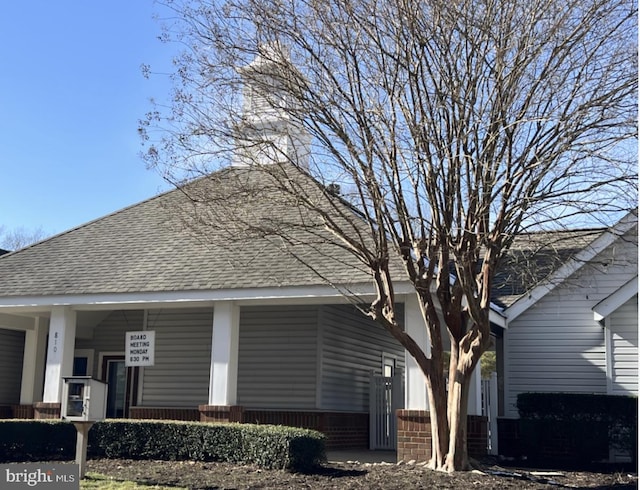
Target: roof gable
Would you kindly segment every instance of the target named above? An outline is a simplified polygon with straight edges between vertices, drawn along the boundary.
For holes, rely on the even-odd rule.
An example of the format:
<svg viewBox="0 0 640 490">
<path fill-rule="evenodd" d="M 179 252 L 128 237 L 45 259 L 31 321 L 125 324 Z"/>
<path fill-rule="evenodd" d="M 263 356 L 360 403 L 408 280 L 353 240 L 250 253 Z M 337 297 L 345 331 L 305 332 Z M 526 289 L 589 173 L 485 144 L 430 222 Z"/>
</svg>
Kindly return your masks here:
<svg viewBox="0 0 640 490">
<path fill-rule="evenodd" d="M 516 299 L 505 311 L 508 321 L 512 321 L 539 301 L 572 275 L 580 270 L 600 253 L 610 246 L 623 235 L 637 226 L 637 216 L 636 212 L 631 212 L 610 229 L 604 231 L 570 258 L 560 267 L 525 294 Z"/>
</svg>

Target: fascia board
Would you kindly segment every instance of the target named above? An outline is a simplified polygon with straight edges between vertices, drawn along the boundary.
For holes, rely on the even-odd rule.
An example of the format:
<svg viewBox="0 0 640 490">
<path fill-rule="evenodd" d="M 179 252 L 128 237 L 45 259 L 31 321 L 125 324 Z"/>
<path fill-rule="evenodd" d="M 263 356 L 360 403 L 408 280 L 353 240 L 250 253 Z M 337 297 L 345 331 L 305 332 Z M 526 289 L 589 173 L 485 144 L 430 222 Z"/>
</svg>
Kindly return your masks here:
<svg viewBox="0 0 640 490">
<path fill-rule="evenodd" d="M 630 213 L 625 217 L 610 231 L 605 231 L 597 238 L 556 271 L 551 277 L 535 288 L 527 295 L 522 297 L 504 311 L 508 322 L 512 321 L 526 311 L 573 274 L 577 272 L 596 256 L 609 246 L 614 243 L 614 241 L 637 225 L 637 217 L 634 213 Z"/>
<path fill-rule="evenodd" d="M 4 309 L 14 311 L 29 311 L 61 305 L 66 306 L 71 306 L 78 310 L 115 306 L 121 307 L 125 306 L 138 307 L 142 305 L 155 305 L 165 303 L 177 303 L 184 304 L 204 302 L 227 301 L 260 301 L 286 299 L 340 298 L 347 294 L 351 296 L 370 296 L 376 293 L 371 284 L 355 284 L 341 289 L 328 286 L 232 289 L 147 292 L 117 293 L 61 295 L 0 297 L 0 310 Z M 399 284 L 396 290 L 398 294 L 405 294 L 411 291 Z"/>
<path fill-rule="evenodd" d="M 635 295 L 638 294 L 638 276 L 628 282 L 609 296 L 592 308 L 594 316 L 594 320 L 599 322 L 610 315 Z"/>
</svg>

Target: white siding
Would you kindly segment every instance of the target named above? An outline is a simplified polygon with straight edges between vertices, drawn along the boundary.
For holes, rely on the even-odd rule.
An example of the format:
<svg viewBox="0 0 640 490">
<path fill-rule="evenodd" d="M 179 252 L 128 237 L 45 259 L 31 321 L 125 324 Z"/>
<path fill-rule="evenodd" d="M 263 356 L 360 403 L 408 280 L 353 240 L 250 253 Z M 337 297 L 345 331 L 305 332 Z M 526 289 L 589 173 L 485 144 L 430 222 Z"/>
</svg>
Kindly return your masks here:
<svg viewBox="0 0 640 490">
<path fill-rule="evenodd" d="M 195 408 L 200 404 L 206 404 L 208 399 L 213 313 L 213 308 L 192 308 L 190 309 L 168 309 L 152 310 L 148 311 L 147 328 L 156 332 L 155 366 L 144 368 L 141 406 L 156 407 L 174 407 Z"/>
<path fill-rule="evenodd" d="M 611 383 L 610 394 L 620 395 L 638 394 L 638 296 L 636 295 L 611 315 L 609 321 L 611 333 L 612 364 L 611 369 Z"/>
<path fill-rule="evenodd" d="M 396 369 L 404 370 L 404 349 L 383 327 L 365 316 L 354 307 L 346 305 L 330 305 L 322 307 L 322 345 L 321 408 L 337 410 L 369 411 L 369 377 L 372 372 L 377 375 L 382 375 L 383 353 L 396 358 Z M 399 305 L 400 322 L 402 322 L 403 306 Z"/>
<path fill-rule="evenodd" d="M 605 332 L 602 325 L 594 320 L 592 308 L 637 274 L 637 248 L 631 236 L 619 240 L 572 276 L 559 285 L 534 305 L 510 323 L 505 333 L 505 416 L 517 417 L 517 394 L 525 392 L 607 393 L 605 342 Z"/>
<path fill-rule="evenodd" d="M 240 311 L 239 351 L 238 366 L 238 404 L 250 408 L 277 409 L 316 409 L 318 306 L 261 306 L 259 307 L 242 307 Z"/>
<path fill-rule="evenodd" d="M 0 329 L 0 404 L 17 404 L 20 402 L 21 380 L 21 376 L 24 352 L 25 333 L 20 331 L 16 331 Z"/>
</svg>

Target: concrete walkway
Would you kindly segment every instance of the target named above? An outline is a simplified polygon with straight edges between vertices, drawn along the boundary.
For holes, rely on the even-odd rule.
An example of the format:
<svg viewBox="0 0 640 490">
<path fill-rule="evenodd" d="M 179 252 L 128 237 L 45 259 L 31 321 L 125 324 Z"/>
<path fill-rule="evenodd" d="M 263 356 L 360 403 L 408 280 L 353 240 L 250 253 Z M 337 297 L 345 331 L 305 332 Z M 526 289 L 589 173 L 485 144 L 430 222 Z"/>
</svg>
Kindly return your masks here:
<svg viewBox="0 0 640 490">
<path fill-rule="evenodd" d="M 354 462 L 363 463 L 379 463 L 383 462 L 396 464 L 397 460 L 396 451 L 377 451 L 362 449 L 348 450 L 327 450 L 327 459 L 329 463 L 333 462 L 340 463 Z"/>
</svg>

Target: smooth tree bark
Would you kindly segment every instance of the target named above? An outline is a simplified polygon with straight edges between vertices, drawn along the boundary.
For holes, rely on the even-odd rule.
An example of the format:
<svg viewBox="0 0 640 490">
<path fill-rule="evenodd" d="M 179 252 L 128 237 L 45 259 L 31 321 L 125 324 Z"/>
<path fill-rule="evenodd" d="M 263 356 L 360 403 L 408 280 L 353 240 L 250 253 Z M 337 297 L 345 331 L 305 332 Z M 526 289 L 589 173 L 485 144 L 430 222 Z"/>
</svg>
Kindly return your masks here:
<svg viewBox="0 0 640 490">
<path fill-rule="evenodd" d="M 190 221 L 201 235 L 227 233 L 229 237 L 274 236 L 293 254 L 299 245 L 316 239 L 348 251 L 371 275 L 378 295 L 363 310 L 382 325 L 407 349 L 425 374 L 433 436 L 431 467 L 448 471 L 467 469 L 466 420 L 471 374 L 490 343 L 490 314 L 493 282 L 500 263 L 518 233 L 610 219 L 636 204 L 636 2 L 628 0 L 247 0 L 183 1 L 164 2 L 165 39 L 181 41 L 185 52 L 175 60 L 175 89 L 170 107 L 155 107 L 140 124 L 148 163 L 177 183 L 230 165 L 256 169 L 268 176 L 259 182 L 289 197 L 283 206 L 301 209 L 301 222 L 278 222 L 278 213 L 264 213 L 240 204 L 257 193 L 256 183 L 224 196 L 225 205 L 206 212 L 206 205 L 222 198 L 194 192 L 190 197 L 200 205 Z M 398 322 L 395 288 L 399 281 L 409 281 L 418 297 L 431 348 L 417 344 Z M 450 349 L 449 366 L 444 368 L 445 349 Z"/>
</svg>

